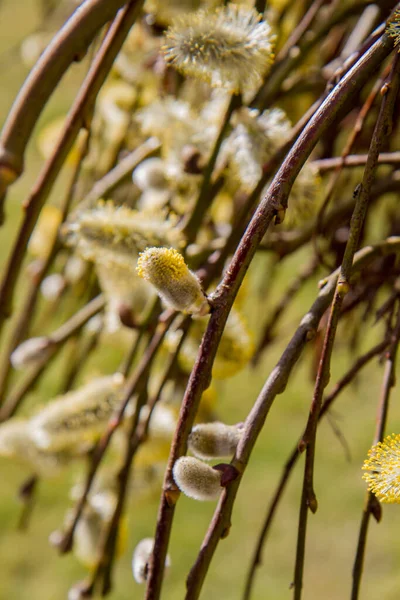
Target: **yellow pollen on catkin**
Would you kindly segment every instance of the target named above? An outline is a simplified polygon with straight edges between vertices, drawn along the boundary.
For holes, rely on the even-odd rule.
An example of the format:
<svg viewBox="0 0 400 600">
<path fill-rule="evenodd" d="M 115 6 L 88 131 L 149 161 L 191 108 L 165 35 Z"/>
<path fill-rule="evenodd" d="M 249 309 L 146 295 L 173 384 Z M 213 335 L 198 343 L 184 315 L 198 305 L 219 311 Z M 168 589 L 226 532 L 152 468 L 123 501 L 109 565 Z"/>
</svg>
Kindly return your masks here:
<svg viewBox="0 0 400 600">
<path fill-rule="evenodd" d="M 157 272 L 157 278 L 163 278 L 178 281 L 188 275 L 189 271 L 182 255 L 173 248 L 149 248 L 142 252 L 139 256 L 137 267 L 137 272 L 139 276 L 146 280 L 151 281 L 151 274 Z"/>
<path fill-rule="evenodd" d="M 190 314 L 194 314 L 202 316 L 209 312 L 209 305 L 200 283 L 195 274 L 190 271 L 184 260 L 183 256 L 173 248 L 154 248 L 148 248 L 138 256 L 137 271 L 138 275 L 153 285 L 166 304 L 178 311 Z"/>
<path fill-rule="evenodd" d="M 384 503 L 400 503 L 400 434 L 391 434 L 368 451 L 368 459 L 364 461 L 363 470 L 368 471 L 363 475 L 363 479 L 367 482 L 369 491 L 373 492 L 378 499 Z"/>
</svg>

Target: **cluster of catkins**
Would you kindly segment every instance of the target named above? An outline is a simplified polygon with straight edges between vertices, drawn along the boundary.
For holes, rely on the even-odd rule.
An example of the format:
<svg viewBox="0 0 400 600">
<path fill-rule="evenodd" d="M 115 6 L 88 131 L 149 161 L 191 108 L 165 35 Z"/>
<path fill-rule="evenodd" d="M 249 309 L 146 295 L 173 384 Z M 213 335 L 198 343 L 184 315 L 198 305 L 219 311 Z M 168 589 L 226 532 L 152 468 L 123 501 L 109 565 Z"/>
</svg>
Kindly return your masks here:
<svg viewBox="0 0 400 600">
<path fill-rule="evenodd" d="M 148 440 L 140 450 L 134 467 L 155 470 L 166 458 L 175 426 L 185 378 L 191 370 L 212 308 L 212 298 L 194 272 L 215 250 L 222 248 L 232 229 L 240 201 L 255 188 L 262 175 L 264 165 L 287 140 L 291 130 L 290 119 L 280 107 L 261 111 L 248 105 L 266 76 L 275 56 L 273 26 L 248 3 L 147 1 L 114 66 L 113 72 L 98 96 L 92 125 L 89 149 L 85 155 L 69 215 L 65 219 L 56 201 L 44 208 L 29 244 L 29 252 L 38 261 L 45 259 L 56 234 L 63 246 L 56 259 L 53 272 L 44 279 L 40 289 L 51 313 L 68 292 L 80 299 L 98 284 L 107 303 L 104 318 L 97 316 L 84 327 L 84 334 L 95 328 L 100 344 L 109 344 L 113 335 L 122 348 L 136 332 L 125 327 L 128 313 L 130 325 L 143 323 L 159 296 L 164 306 L 194 317 L 178 357 L 178 377 L 157 404 L 151 418 Z M 23 460 L 37 475 L 52 476 L 71 461 L 88 455 L 121 404 L 125 380 L 120 372 L 110 375 L 92 377 L 85 385 L 54 399 L 25 418 L 14 417 L 0 426 L 0 454 Z M 241 435 L 241 426 L 212 422 L 195 425 L 189 438 L 189 448 L 195 457 L 180 457 L 172 473 L 179 489 L 196 500 L 213 500 L 221 491 L 221 470 L 203 461 L 233 456 Z M 136 397 L 132 396 L 120 428 L 114 436 L 110 460 L 97 477 L 75 535 L 75 553 L 90 567 L 98 560 L 98 540 L 115 507 L 115 479 L 125 443 L 126 424 L 135 409 Z M 247 365 L 253 353 L 253 340 L 242 311 L 246 296 L 242 293 L 229 316 L 214 365 L 213 376 L 216 380 L 232 376 Z M 319 196 L 319 179 L 307 163 L 292 191 L 296 198 L 287 220 L 290 227 L 314 210 Z M 23 371 L 47 360 L 53 350 L 50 337 L 37 337 L 24 341 L 10 357 L 14 368 Z M 204 191 L 205 172 L 218 142 L 218 152 L 209 183 L 211 187 L 218 181 L 211 204 L 193 236 L 188 234 L 187 224 Z M 43 157 L 50 157 L 64 119 L 60 118 L 44 126 L 36 141 Z M 133 569 L 137 582 L 145 581 L 153 541 L 145 538 L 134 552 Z M 121 161 L 134 154 L 137 163 L 113 186 L 100 185 L 101 197 L 96 196 L 96 181 L 104 184 L 104 176 Z M 167 334 L 161 351 L 173 354 L 182 335 L 176 320 Z M 24 60 L 32 59 L 40 38 L 26 40 L 22 49 Z M 82 157 L 82 142 L 79 138 L 67 161 L 72 169 Z M 233 94 L 241 99 L 233 113 L 226 117 Z M 156 362 L 149 386 L 160 379 L 160 366 Z M 145 486 L 147 476 L 135 476 L 135 486 Z M 72 498 L 79 497 L 79 485 Z M 140 417 L 146 418 L 146 407 Z"/>
</svg>

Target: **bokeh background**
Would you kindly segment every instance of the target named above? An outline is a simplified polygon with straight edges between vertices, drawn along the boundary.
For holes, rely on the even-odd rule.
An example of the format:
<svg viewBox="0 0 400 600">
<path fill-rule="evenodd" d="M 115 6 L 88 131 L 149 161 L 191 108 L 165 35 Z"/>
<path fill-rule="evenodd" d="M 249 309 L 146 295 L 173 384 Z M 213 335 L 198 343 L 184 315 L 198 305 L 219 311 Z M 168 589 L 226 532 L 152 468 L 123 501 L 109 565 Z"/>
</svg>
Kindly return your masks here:
<svg viewBox="0 0 400 600">
<path fill-rule="evenodd" d="M 309 518 L 304 583 L 304 599 L 342 600 L 349 597 L 352 565 L 366 488 L 361 478 L 361 466 L 373 438 L 382 367 L 375 360 L 337 402 L 332 415 L 350 446 L 350 461 L 329 424 L 324 421 L 319 430 L 315 482 L 319 505 L 317 514 Z M 256 447 L 239 493 L 233 516 L 233 524 L 229 537 L 221 542 L 205 584 L 202 598 L 235 600 L 241 597 L 244 579 L 269 500 L 287 457 L 305 424 L 312 393 L 313 349 L 309 346 L 284 394 L 277 398 Z M 69 587 L 86 573 L 72 555 L 60 557 L 48 542 L 49 534 L 60 526 L 70 505 L 69 490 L 77 475 L 77 469 L 71 469 L 60 478 L 41 482 L 29 529 L 24 532 L 16 530 L 21 507 L 16 491 L 29 474 L 22 466 L 0 459 L 0 600 L 49 600 L 66 598 Z M 302 469 L 302 460 L 294 474 L 277 514 L 256 580 L 254 600 L 282 600 L 292 597 L 289 589 L 293 570 Z M 273 346 L 256 369 L 249 368 L 228 381 L 217 383 L 217 413 L 221 420 L 232 423 L 243 420 L 299 320 L 318 292 L 316 277 L 303 290 L 283 321 L 280 330 L 281 341 Z M 372 520 L 369 533 L 361 597 L 365 600 L 397 600 L 400 596 L 400 506 L 384 506 L 382 522 L 378 525 Z M 1 0 L 0 5 L 0 119 L 2 123 L 28 71 L 19 57 L 21 41 L 39 25 L 40 17 L 36 0 Z M 174 600 L 184 597 L 185 577 L 196 556 L 214 508 L 214 503 L 199 503 L 182 497 L 176 515 L 170 549 L 172 564 L 165 586 L 163 599 Z M 141 538 L 153 535 L 160 492 L 159 486 L 129 503 L 127 550 L 118 562 L 110 600 L 130 600 L 143 597 L 143 590 L 132 578 L 130 562 L 133 549 Z M 270 293 L 269 257 L 258 257 L 251 269 L 246 283 L 255 302 L 247 316 L 256 335 L 259 321 L 273 306 L 289 279 L 307 257 L 305 252 L 300 256 L 288 259 L 274 275 L 274 284 Z M 34 138 L 29 147 L 25 174 L 11 189 L 5 226 L 0 230 L 0 262 L 5 260 L 21 214 L 21 205 L 42 163 Z M 65 78 L 43 114 L 37 129 L 68 110 L 86 66 L 77 64 Z M 49 373 L 30 396 L 25 411 L 56 395 L 58 379 L 68 360 L 68 347 L 55 362 Z M 89 361 L 86 371 L 111 373 L 119 362 L 122 350 L 111 343 L 94 361 Z M 353 358 L 346 347 L 341 348 L 339 336 L 335 349 L 331 382 L 335 381 L 350 365 Z M 388 432 L 400 432 L 399 395 L 395 391 L 390 409 Z M 63 173 L 49 201 L 57 204 L 57 194 L 63 183 Z M 365 349 L 374 342 L 373 330 L 361 344 Z M 43 325 L 50 332 L 58 322 L 53 320 Z"/>
</svg>

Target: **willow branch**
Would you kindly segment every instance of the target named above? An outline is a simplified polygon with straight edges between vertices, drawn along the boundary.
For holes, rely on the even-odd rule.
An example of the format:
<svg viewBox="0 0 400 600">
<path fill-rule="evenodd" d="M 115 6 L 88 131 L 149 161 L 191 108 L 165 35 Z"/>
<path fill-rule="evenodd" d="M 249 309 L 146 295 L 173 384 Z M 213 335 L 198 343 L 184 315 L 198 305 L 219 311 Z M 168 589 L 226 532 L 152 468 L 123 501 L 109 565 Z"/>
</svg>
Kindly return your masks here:
<svg viewBox="0 0 400 600">
<path fill-rule="evenodd" d="M 105 38 L 81 87 L 73 106 L 68 114 L 64 128 L 55 150 L 45 164 L 36 182 L 30 195 L 24 204 L 25 215 L 10 255 L 0 287 L 0 330 L 11 313 L 15 288 L 19 275 L 28 241 L 35 225 L 40 211 L 81 128 L 88 125 L 87 121 L 98 93 L 102 86 L 123 43 L 140 11 L 142 2 L 138 0 L 131 3 L 117 15 Z"/>
<path fill-rule="evenodd" d="M 17 318 L 13 325 L 4 353 L 3 352 L 4 359 L 0 365 L 0 406 L 3 402 L 4 397 L 7 392 L 8 383 L 12 372 L 11 367 L 10 357 L 12 353 L 24 337 L 28 337 L 29 333 L 29 326 L 34 316 L 41 283 L 48 272 L 56 256 L 60 246 L 57 234 L 50 243 L 47 253 L 28 285 L 28 289 Z M 62 202 L 60 208 L 61 225 L 65 220 L 70 208 L 77 181 L 81 171 L 82 162 L 87 153 L 89 137 L 89 133 L 87 132 L 85 142 L 80 152 L 80 156 L 74 169 L 68 189 Z"/>
<path fill-rule="evenodd" d="M 329 383 L 331 358 L 342 305 L 345 296 L 350 290 L 350 279 L 352 272 L 354 256 L 357 249 L 369 203 L 372 184 L 377 166 L 377 162 L 380 151 L 385 139 L 389 136 L 392 128 L 392 116 L 400 82 L 399 59 L 396 54 L 388 83 L 383 86 L 381 92 L 383 96 L 380 110 L 371 141 L 368 159 L 365 168 L 361 185 L 357 189 L 356 205 L 351 219 L 349 235 L 331 308 L 320 360 L 309 417 L 304 434 L 299 447 L 301 451 L 306 450 L 302 495 L 300 507 L 294 580 L 294 600 L 300 600 L 302 592 L 302 585 L 308 511 L 317 512 L 317 501 L 313 484 L 316 435 L 318 416 L 321 407 L 324 388 Z"/>
<path fill-rule="evenodd" d="M 386 358 L 385 368 L 379 401 L 377 415 L 377 424 L 373 443 L 374 445 L 383 440 L 386 424 L 391 392 L 395 385 L 395 380 L 396 360 L 400 338 L 400 302 L 398 302 L 397 321 L 391 336 L 390 344 Z M 368 530 L 369 520 L 371 514 L 380 517 L 380 506 L 376 498 L 372 492 L 368 492 L 366 497 L 360 527 L 355 558 L 353 568 L 353 579 L 351 596 L 351 600 L 357 600 L 359 595 Z"/>
<path fill-rule="evenodd" d="M 268 378 L 245 422 L 242 437 L 238 445 L 235 456 L 231 463 L 239 473 L 239 477 L 234 481 L 222 492 L 219 502 L 195 563 L 192 568 L 187 581 L 187 591 L 186 600 L 194 600 L 198 598 L 207 572 L 219 540 L 225 537 L 230 527 L 230 521 L 235 499 L 245 470 L 257 439 L 263 427 L 271 407 L 277 395 L 283 393 L 285 389 L 292 370 L 300 357 L 308 341 L 314 338 L 321 319 L 333 298 L 340 270 L 337 270 L 319 284 L 323 286 L 315 302 L 303 318 L 280 359 Z M 376 258 L 400 252 L 400 237 L 393 237 L 377 245 L 366 247 L 356 253 L 353 272 L 355 274 L 365 268 Z"/>
<path fill-rule="evenodd" d="M 147 158 L 154 155 L 160 149 L 160 143 L 157 138 L 151 137 L 121 160 L 118 164 L 99 180 L 94 185 L 79 205 L 79 211 L 84 207 L 90 207 L 98 200 L 108 196 L 117 187 L 126 180 L 131 177 L 133 170 L 142 162 Z"/>
<path fill-rule="evenodd" d="M 115 416 L 111 418 L 107 429 L 97 444 L 93 454 L 92 460 L 82 495 L 76 505 L 71 522 L 67 530 L 64 534 L 58 545 L 61 552 L 65 553 L 70 551 L 72 547 L 74 533 L 84 507 L 98 468 L 108 447 L 114 433 L 123 420 L 126 409 L 134 393 L 139 395 L 143 390 L 147 380 L 149 370 L 154 360 L 161 345 L 168 328 L 175 316 L 173 311 L 168 310 L 160 316 L 159 324 L 154 334 L 137 367 L 127 382 L 124 391 L 120 406 Z"/>
<path fill-rule="evenodd" d="M 249 600 L 250 598 L 257 567 L 262 563 L 262 553 L 268 534 L 279 504 L 285 490 L 287 484 L 300 455 L 298 444 L 296 444 L 287 460 L 281 477 L 273 495 L 261 530 L 258 538 L 255 551 L 252 558 L 246 581 L 243 600 Z M 358 358 L 349 370 L 335 385 L 324 401 L 318 416 L 318 423 L 327 414 L 333 403 L 344 389 L 353 381 L 361 370 L 374 358 L 382 353 L 388 345 L 388 340 L 384 340 L 372 348 L 362 356 Z"/>
<path fill-rule="evenodd" d="M 20 91 L 9 114 L 0 138 L 0 196 L 2 196 L 9 184 L 15 180 L 23 171 L 25 149 L 40 115 L 52 93 L 71 64 L 75 61 L 82 59 L 99 29 L 114 17 L 117 12 L 123 5 L 127 4 L 127 0 L 86 0 L 73 14 L 55 36 L 32 70 Z"/>
<path fill-rule="evenodd" d="M 45 370 L 66 341 L 78 333 L 90 319 L 101 311 L 104 308 L 105 302 L 103 295 L 99 295 L 91 301 L 56 330 L 47 336 L 49 350 L 49 354 L 46 359 L 35 365 L 22 382 L 15 387 L 7 398 L 0 411 L 0 422 L 4 421 L 13 416 L 19 407 L 26 394 L 32 390 Z"/>
<path fill-rule="evenodd" d="M 241 106 L 242 102 L 241 95 L 233 94 L 231 98 L 223 119 L 221 126 L 210 157 L 204 172 L 200 191 L 195 203 L 194 207 L 187 221 L 183 225 L 183 231 L 186 237 L 188 244 L 194 241 L 201 224 L 204 216 L 210 204 L 210 191 L 212 175 L 221 146 L 227 132 L 232 114 L 235 110 Z"/>
<path fill-rule="evenodd" d="M 326 158 L 312 161 L 312 165 L 317 168 L 320 173 L 336 169 L 341 166 L 351 168 L 365 166 L 369 154 L 357 154 L 355 155 L 347 155 L 345 158 L 339 157 Z M 400 166 L 400 152 L 393 152 L 381 153 L 378 158 L 378 164 L 383 164 L 398 167 Z"/>
<path fill-rule="evenodd" d="M 341 80 L 311 119 L 289 153 L 272 182 L 265 197 L 261 202 L 245 233 L 226 273 L 213 298 L 213 309 L 207 329 L 203 337 L 198 356 L 190 377 L 183 401 L 167 467 L 158 516 L 153 556 L 151 562 L 146 596 L 146 600 L 158 600 L 160 595 L 165 561 L 175 508 L 169 499 L 168 491 L 175 488 L 172 473 L 174 462 L 186 451 L 187 441 L 203 391 L 210 385 L 212 366 L 224 327 L 234 300 L 253 257 L 261 240 L 274 217 L 285 210 L 290 190 L 299 172 L 319 139 L 327 130 L 343 104 L 359 90 L 393 47 L 393 42 L 385 33 Z M 202 565 L 200 574 L 192 599 L 197 598 L 205 572 Z M 220 534 L 219 520 L 211 526 L 213 541 Z M 230 485 L 234 490 L 239 484 L 238 480 Z"/>
</svg>

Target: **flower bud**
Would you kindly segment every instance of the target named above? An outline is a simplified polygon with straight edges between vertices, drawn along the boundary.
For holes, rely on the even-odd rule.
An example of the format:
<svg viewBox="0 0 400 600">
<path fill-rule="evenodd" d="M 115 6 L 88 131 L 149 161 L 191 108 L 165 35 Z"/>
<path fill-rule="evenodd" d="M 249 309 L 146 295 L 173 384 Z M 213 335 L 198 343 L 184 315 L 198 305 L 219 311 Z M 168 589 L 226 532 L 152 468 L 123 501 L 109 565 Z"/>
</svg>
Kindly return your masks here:
<svg viewBox="0 0 400 600">
<path fill-rule="evenodd" d="M 196 500 L 203 501 L 213 500 L 217 499 L 221 491 L 221 476 L 219 472 L 196 458 L 186 456 L 178 459 L 175 463 L 173 469 L 173 475 L 175 482 L 181 491 L 187 496 Z"/>
<path fill-rule="evenodd" d="M 37 446 L 33 437 L 29 421 L 24 419 L 12 418 L 0 425 L 0 456 L 16 459 L 23 463 L 37 474 L 44 477 L 52 476 L 57 474 L 61 468 L 67 465 L 81 452 L 79 447 L 72 452 L 64 451 L 55 452 L 41 449 Z"/>
<path fill-rule="evenodd" d="M 235 452 L 236 448 L 241 436 L 241 431 L 238 425 L 229 425 L 219 422 L 198 424 L 193 428 L 189 437 L 189 448 L 196 457 L 205 460 L 210 460 L 216 458 L 231 457 Z"/>
<path fill-rule="evenodd" d="M 191 314 L 196 314 L 202 316 L 209 312 L 209 305 L 207 299 L 195 274 L 190 271 L 186 264 L 182 255 L 172 248 L 148 248 L 139 255 L 137 267 L 137 271 L 140 277 L 150 282 L 157 290 L 162 299 L 169 305 L 176 310 Z"/>
<path fill-rule="evenodd" d="M 64 277 L 59 273 L 54 273 L 44 278 L 40 286 L 41 293 L 45 299 L 51 302 L 57 300 L 61 295 L 66 285 L 66 281 Z"/>
<path fill-rule="evenodd" d="M 153 551 L 154 543 L 153 538 L 144 538 L 139 542 L 134 551 L 132 561 L 132 570 L 135 581 L 140 584 L 145 583 L 147 579 L 150 559 Z M 169 568 L 171 562 L 168 554 L 165 561 L 165 567 Z"/>
<path fill-rule="evenodd" d="M 70 447 L 83 442 L 92 441 L 103 432 L 111 416 L 119 405 L 120 399 L 120 394 L 124 381 L 122 374 L 117 374 L 96 379 L 77 390 L 68 393 L 56 399 L 44 408 L 35 416 L 30 421 L 33 438 L 40 448 L 58 450 Z"/>
<path fill-rule="evenodd" d="M 53 351 L 55 344 L 50 338 L 42 336 L 44 337 L 37 337 L 31 338 L 21 343 L 14 351 L 11 355 L 10 360 L 12 365 L 15 369 L 20 370 L 46 360 L 50 357 Z"/>
<path fill-rule="evenodd" d="M 143 191 L 149 188 L 165 189 L 168 184 L 165 173 L 165 168 L 164 161 L 160 158 L 154 157 L 145 160 L 135 168 L 132 174 L 132 179 L 139 189 Z"/>
</svg>

